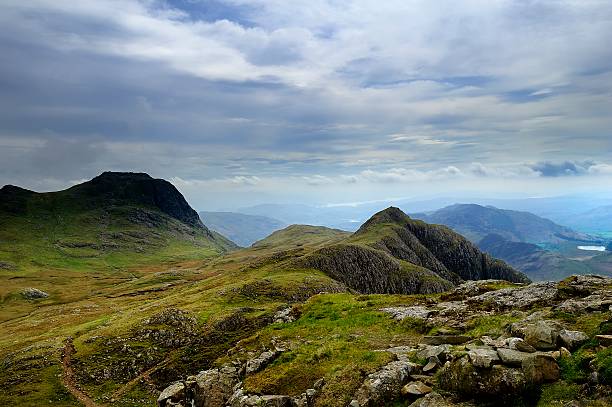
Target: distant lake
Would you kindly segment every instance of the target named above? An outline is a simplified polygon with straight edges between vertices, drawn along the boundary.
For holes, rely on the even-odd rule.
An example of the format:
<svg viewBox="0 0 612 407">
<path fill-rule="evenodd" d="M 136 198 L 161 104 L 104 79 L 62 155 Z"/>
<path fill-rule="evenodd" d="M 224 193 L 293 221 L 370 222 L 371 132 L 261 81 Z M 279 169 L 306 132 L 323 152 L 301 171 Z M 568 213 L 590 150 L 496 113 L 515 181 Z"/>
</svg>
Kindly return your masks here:
<svg viewBox="0 0 612 407">
<path fill-rule="evenodd" d="M 597 251 L 602 252 L 606 251 L 606 250 L 605 246 L 578 246 L 576 247 L 580 250 L 591 251 Z"/>
</svg>

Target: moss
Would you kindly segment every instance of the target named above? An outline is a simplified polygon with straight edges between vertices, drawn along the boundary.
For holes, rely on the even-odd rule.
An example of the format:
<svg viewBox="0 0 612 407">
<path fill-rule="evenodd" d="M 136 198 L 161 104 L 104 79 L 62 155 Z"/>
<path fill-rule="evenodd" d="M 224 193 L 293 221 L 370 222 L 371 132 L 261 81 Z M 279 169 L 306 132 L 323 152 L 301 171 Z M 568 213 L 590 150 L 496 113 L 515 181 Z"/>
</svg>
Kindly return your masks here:
<svg viewBox="0 0 612 407">
<path fill-rule="evenodd" d="M 595 359 L 598 374 L 601 382 L 607 385 L 612 385 L 612 348 L 607 348 L 597 353 Z"/>
<path fill-rule="evenodd" d="M 575 400 L 578 398 L 580 390 L 580 385 L 562 381 L 561 381 L 543 386 L 540 398 L 537 404 L 537 407 L 562 406 L 568 401 Z"/>
<path fill-rule="evenodd" d="M 502 314 L 498 315 L 489 315 L 476 318 L 468 322 L 468 330 L 465 334 L 475 337 L 479 337 L 485 335 L 494 336 L 498 336 L 504 333 L 504 332 L 509 325 L 520 320 L 520 317 L 509 315 L 511 314 Z"/>
<path fill-rule="evenodd" d="M 568 357 L 563 357 L 558 359 L 558 363 L 560 368 L 561 378 L 567 382 L 572 383 L 582 383 L 586 381 L 589 372 L 588 365 L 593 356 L 584 349 L 580 349 L 572 354 Z"/>
</svg>

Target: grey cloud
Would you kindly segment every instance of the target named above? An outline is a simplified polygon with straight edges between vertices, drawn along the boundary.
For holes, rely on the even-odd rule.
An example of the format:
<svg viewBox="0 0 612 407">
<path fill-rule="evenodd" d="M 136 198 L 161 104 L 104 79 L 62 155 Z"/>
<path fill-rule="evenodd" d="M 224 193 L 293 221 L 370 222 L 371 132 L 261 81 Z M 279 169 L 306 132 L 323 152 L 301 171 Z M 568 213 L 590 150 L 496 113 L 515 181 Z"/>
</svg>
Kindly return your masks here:
<svg viewBox="0 0 612 407">
<path fill-rule="evenodd" d="M 555 162 L 546 161 L 534 164 L 531 168 L 540 174 L 544 177 L 550 177 L 573 176 L 588 174 L 590 168 L 596 165 L 596 163 L 592 161 L 584 161 L 580 162 L 572 161 L 567 161 L 555 163 Z"/>
</svg>

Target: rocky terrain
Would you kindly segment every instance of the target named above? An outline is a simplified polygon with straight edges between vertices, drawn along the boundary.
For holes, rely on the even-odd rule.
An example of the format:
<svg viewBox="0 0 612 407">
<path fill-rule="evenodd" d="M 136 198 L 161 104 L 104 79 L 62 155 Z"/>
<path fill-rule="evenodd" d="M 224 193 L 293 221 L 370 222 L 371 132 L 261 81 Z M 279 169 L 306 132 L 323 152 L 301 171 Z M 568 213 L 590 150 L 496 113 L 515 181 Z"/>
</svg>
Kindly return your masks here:
<svg viewBox="0 0 612 407">
<path fill-rule="evenodd" d="M 393 405 L 428 406 L 469 406 L 493 404 L 516 405 L 581 405 L 603 406 L 612 404 L 612 322 L 612 280 L 594 276 L 576 276 L 558 283 L 538 283 L 497 288 L 507 283 L 497 280 L 469 281 L 436 298 L 423 298 L 420 305 L 387 307 L 379 310 L 398 322 L 407 321 L 422 326 L 421 331 L 436 330 L 418 338 L 414 344 L 373 350 L 391 355 L 390 361 L 374 371 L 363 375 L 363 381 L 348 395 L 349 403 L 322 404 L 319 398 L 330 384 L 324 376 L 312 382 L 304 392 L 293 395 L 252 393 L 244 384 L 251 376 L 265 371 L 269 366 L 280 363 L 282 356 L 298 347 L 299 337 L 286 342 L 273 341 L 256 353 L 239 344 L 228 352 L 229 358 L 221 359 L 219 365 L 172 384 L 162 391 L 157 402 L 159 407 L 180 406 L 310 406 L 327 405 L 372 406 Z M 496 321 L 496 325 L 473 331 L 484 317 Z M 292 324 L 294 320 L 288 319 L 276 324 Z"/>
</svg>

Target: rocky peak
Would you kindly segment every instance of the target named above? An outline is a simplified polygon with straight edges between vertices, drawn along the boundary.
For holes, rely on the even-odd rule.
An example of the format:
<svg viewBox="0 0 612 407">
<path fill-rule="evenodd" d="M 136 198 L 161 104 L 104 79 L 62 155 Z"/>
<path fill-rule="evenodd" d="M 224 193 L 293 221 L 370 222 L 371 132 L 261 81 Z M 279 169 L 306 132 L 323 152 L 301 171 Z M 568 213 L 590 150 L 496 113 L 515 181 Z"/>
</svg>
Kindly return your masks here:
<svg viewBox="0 0 612 407">
<path fill-rule="evenodd" d="M 363 233 L 375 225 L 389 223 L 400 224 L 404 223 L 410 219 L 410 217 L 404 213 L 401 209 L 391 206 L 375 214 L 367 221 L 360 227 L 356 234 Z"/>
<path fill-rule="evenodd" d="M 196 211 L 191 208 L 181 193 L 170 183 L 162 179 L 155 179 L 145 173 L 117 172 L 105 172 L 90 181 L 75 186 L 69 189 L 73 194 L 82 194 L 98 202 L 104 202 L 111 205 L 132 204 L 150 206 L 157 208 L 168 215 L 177 219 L 188 225 L 200 228 L 205 228 Z"/>
</svg>

